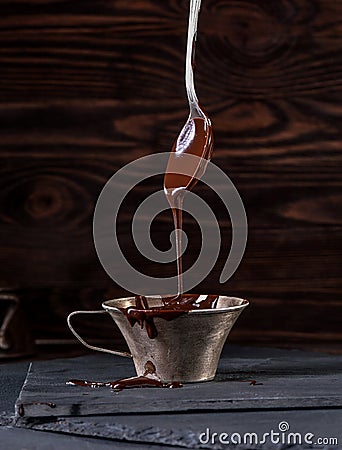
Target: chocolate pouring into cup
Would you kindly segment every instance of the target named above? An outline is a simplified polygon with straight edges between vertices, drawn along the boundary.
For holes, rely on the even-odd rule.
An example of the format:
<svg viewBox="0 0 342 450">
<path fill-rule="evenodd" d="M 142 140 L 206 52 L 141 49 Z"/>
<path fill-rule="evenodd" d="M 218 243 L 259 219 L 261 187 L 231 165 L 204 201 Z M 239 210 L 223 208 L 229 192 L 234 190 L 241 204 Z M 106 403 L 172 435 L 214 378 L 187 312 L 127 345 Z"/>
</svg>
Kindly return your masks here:
<svg viewBox="0 0 342 450">
<path fill-rule="evenodd" d="M 68 316 L 68 325 L 75 336 L 88 348 L 122 356 L 132 357 L 138 377 L 106 383 L 104 385 L 118 386 L 137 386 L 151 384 L 163 387 L 176 387 L 179 383 L 208 381 L 214 378 L 223 346 L 232 327 L 243 309 L 248 305 L 248 301 L 232 297 L 212 295 L 183 294 L 182 246 L 182 219 L 183 201 L 185 194 L 193 188 L 204 173 L 210 161 L 213 149 L 213 133 L 210 120 L 200 105 L 195 91 L 193 71 L 198 18 L 202 0 L 190 0 L 190 8 L 186 59 L 185 82 L 190 111 L 188 119 L 172 149 L 164 176 L 164 192 L 172 210 L 174 220 L 176 243 L 177 277 L 178 281 L 177 294 L 170 296 L 137 296 L 106 301 L 102 305 L 103 309 L 99 313 L 109 313 L 119 328 L 128 345 L 130 353 L 122 352 L 95 347 L 86 343 L 72 327 L 70 319 L 77 314 L 93 314 L 98 312 L 76 311 Z M 99 386 L 104 383 L 71 380 L 71 384 Z"/>
<path fill-rule="evenodd" d="M 164 178 L 164 191 L 172 211 L 175 229 L 178 279 L 178 296 L 183 293 L 182 243 L 182 213 L 184 197 L 188 191 L 192 190 L 204 173 L 208 162 L 211 158 L 213 150 L 213 132 L 210 119 L 200 106 L 195 89 L 194 78 L 195 55 L 198 21 L 201 3 L 201 0 L 190 0 L 185 72 L 185 83 L 187 96 L 189 107 L 189 115 L 187 120 L 172 148 Z M 187 155 L 193 155 L 199 158 L 186 158 Z M 184 168 L 186 165 L 186 171 L 187 175 L 184 174 Z"/>
<path fill-rule="evenodd" d="M 167 309 L 162 309 L 166 313 L 166 317 L 159 317 L 155 313 L 156 308 L 166 308 L 162 296 L 151 296 L 146 298 L 149 309 L 143 309 L 144 313 L 154 310 L 153 319 L 158 334 L 153 338 L 149 337 L 146 328 L 136 323 L 132 326 L 123 310 L 128 310 L 136 307 L 136 297 L 130 297 L 105 301 L 102 305 L 103 310 L 97 311 L 75 311 L 68 316 L 68 325 L 75 336 L 87 347 L 91 349 L 127 357 L 132 357 L 138 377 L 143 376 L 146 372 L 146 364 L 150 362 L 156 367 L 155 374 L 162 382 L 179 382 L 184 383 L 206 381 L 212 380 L 215 376 L 222 348 L 235 322 L 241 313 L 249 303 L 246 299 L 224 296 L 219 296 L 214 309 L 194 309 L 180 313 L 177 317 L 167 318 Z M 76 332 L 71 324 L 71 318 L 78 314 L 95 314 L 97 313 L 109 313 L 119 328 L 127 343 L 130 353 L 116 351 L 90 345 Z"/>
</svg>

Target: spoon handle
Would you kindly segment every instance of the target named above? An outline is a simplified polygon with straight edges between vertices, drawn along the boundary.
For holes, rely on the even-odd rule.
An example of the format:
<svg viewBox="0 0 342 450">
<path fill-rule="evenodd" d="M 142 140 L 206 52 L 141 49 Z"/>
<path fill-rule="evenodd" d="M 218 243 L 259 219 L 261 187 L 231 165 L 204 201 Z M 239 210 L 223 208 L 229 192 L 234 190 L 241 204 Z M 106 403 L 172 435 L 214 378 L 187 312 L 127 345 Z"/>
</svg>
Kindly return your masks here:
<svg viewBox="0 0 342 450">
<path fill-rule="evenodd" d="M 185 83 L 188 100 L 189 104 L 190 112 L 190 117 L 205 117 L 202 111 L 199 106 L 198 100 L 195 89 L 194 80 L 195 51 L 197 35 L 198 18 L 201 5 L 201 0 L 190 0 L 190 7 L 188 27 L 187 45 L 186 56 L 185 79 Z"/>
</svg>

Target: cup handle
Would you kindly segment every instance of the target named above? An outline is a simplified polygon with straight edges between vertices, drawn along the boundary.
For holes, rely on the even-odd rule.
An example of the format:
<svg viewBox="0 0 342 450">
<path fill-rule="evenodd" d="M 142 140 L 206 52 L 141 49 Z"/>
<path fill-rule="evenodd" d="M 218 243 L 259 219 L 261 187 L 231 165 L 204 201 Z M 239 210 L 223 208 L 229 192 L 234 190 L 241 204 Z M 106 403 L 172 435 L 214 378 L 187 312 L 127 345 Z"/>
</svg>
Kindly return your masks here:
<svg viewBox="0 0 342 450">
<path fill-rule="evenodd" d="M 78 340 L 86 347 L 92 350 L 100 351 L 101 352 L 108 353 L 124 357 L 127 357 L 132 358 L 132 355 L 130 353 L 107 349 L 95 346 L 89 344 L 76 332 L 71 323 L 71 318 L 76 315 L 81 314 L 99 314 L 108 313 L 104 310 L 101 310 L 97 311 L 75 311 L 69 314 L 67 318 L 67 323 L 71 331 Z"/>
</svg>

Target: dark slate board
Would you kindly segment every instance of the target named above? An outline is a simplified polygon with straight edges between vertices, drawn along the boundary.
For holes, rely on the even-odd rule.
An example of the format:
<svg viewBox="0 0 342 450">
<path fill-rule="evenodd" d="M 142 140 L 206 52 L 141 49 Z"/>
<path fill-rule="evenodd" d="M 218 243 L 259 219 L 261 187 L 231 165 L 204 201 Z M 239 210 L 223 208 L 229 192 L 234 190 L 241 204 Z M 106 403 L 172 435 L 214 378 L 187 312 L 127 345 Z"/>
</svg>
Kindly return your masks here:
<svg viewBox="0 0 342 450">
<path fill-rule="evenodd" d="M 279 423 L 288 422 L 289 432 L 299 433 L 303 436 L 309 432 L 315 435 L 311 441 L 316 443 L 319 437 L 337 438 L 339 444 L 342 444 L 342 409 L 302 410 L 286 410 L 240 411 L 199 413 L 157 414 L 150 415 L 146 414 L 136 415 L 71 417 L 58 418 L 54 417 L 47 418 L 21 419 L 19 425 L 25 427 L 36 430 L 76 435 L 86 437 L 95 437 L 131 443 L 160 444 L 177 448 L 198 449 L 226 449 L 228 445 L 219 443 L 217 439 L 201 442 L 200 435 L 209 429 L 211 438 L 214 432 L 231 434 L 238 433 L 242 436 L 246 433 L 255 433 L 261 437 L 272 430 L 279 432 Z M 277 450 L 290 449 L 318 448 L 314 445 L 294 445 L 292 440 L 290 446 L 286 439 L 284 445 L 276 445 Z M 275 445 L 270 442 L 262 444 L 248 444 L 249 449 L 274 449 Z M 246 448 L 235 444 L 233 449 Z M 342 446 L 331 445 L 332 450 Z M 325 450 L 331 447 L 325 446 Z"/>
<path fill-rule="evenodd" d="M 181 447 L 152 445 L 148 444 L 129 442 L 126 443 L 121 441 L 118 442 L 84 437 L 66 435 L 60 434 L 35 431 L 15 428 L 11 427 L 0 427 L 0 450 L 77 450 L 166 450 L 170 449 L 175 450 L 182 449 Z"/>
<path fill-rule="evenodd" d="M 329 355 L 297 351 L 228 347 L 221 359 L 217 376 L 213 382 L 189 384 L 180 389 L 136 389 L 115 393 L 106 388 L 95 389 L 66 385 L 68 379 L 77 378 L 101 381 L 106 381 L 134 375 L 133 365 L 130 360 L 109 355 L 97 354 L 83 357 L 42 362 L 34 362 L 29 369 L 28 375 L 16 404 L 16 412 L 27 418 L 53 416 L 78 416 L 108 414 L 203 411 L 214 411 L 223 410 L 313 407 L 342 407 L 342 401 L 342 356 Z M 252 378 L 264 384 L 253 386 L 240 380 Z M 56 407 L 51 407 L 52 402 Z"/>
</svg>

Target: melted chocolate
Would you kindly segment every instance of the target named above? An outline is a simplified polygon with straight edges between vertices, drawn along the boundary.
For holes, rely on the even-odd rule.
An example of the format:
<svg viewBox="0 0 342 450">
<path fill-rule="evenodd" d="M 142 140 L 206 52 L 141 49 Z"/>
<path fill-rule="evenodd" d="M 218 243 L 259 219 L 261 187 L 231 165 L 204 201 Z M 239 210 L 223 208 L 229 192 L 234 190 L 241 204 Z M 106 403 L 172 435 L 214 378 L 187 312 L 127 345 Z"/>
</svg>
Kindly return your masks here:
<svg viewBox="0 0 342 450">
<path fill-rule="evenodd" d="M 135 377 L 123 379 L 117 381 L 112 383 L 112 388 L 115 390 L 120 391 L 127 388 L 138 387 L 149 387 L 172 388 L 178 388 L 182 387 L 182 384 L 178 382 L 167 383 L 163 383 L 162 381 L 143 376 Z"/>
<path fill-rule="evenodd" d="M 92 388 L 109 387 L 116 391 L 122 391 L 123 389 L 141 387 L 177 388 L 182 387 L 182 384 L 178 382 L 164 383 L 159 379 L 156 373 L 156 369 L 154 365 L 151 361 L 147 361 L 145 365 L 145 371 L 143 376 L 139 376 L 128 378 L 126 378 L 110 382 L 100 382 L 81 380 L 77 380 L 73 379 L 68 381 L 66 384 Z"/>
<path fill-rule="evenodd" d="M 147 298 L 143 296 L 136 296 L 135 301 L 136 303 L 135 307 L 131 306 L 127 308 L 119 308 L 120 310 L 127 318 L 132 327 L 137 323 L 139 324 L 141 328 L 145 328 L 150 339 L 156 338 L 158 334 L 154 321 L 156 317 L 169 321 L 187 313 L 192 310 L 205 309 L 211 309 L 216 308 L 219 295 L 207 295 L 204 299 L 200 299 L 200 295 L 184 294 L 175 296 L 167 297 L 162 298 L 163 306 L 153 307 L 149 307 Z"/>
<path fill-rule="evenodd" d="M 253 379 L 249 380 L 238 380 L 241 382 L 247 382 L 251 385 L 254 386 L 259 385 L 263 385 L 263 383 L 260 383 L 255 380 L 256 379 Z"/>
<path fill-rule="evenodd" d="M 142 387 L 149 387 L 172 388 L 178 388 L 182 387 L 182 384 L 178 382 L 164 383 L 160 380 L 147 377 L 144 376 L 127 378 L 118 380 L 111 382 L 99 382 L 73 379 L 68 381 L 66 384 L 79 386 L 86 387 L 96 388 L 105 387 L 111 387 L 113 390 L 120 391 L 127 388 Z"/>
<path fill-rule="evenodd" d="M 140 328 L 145 328 L 150 339 L 153 339 L 157 337 L 158 333 L 153 319 L 157 316 L 166 320 L 170 320 L 175 319 L 185 312 L 178 309 L 163 306 L 159 307 L 153 307 L 149 308 L 147 299 L 143 296 L 137 296 L 135 299 L 136 303 L 136 307 L 120 308 L 120 309 L 127 318 L 132 327 L 137 323 L 142 327 Z"/>
<path fill-rule="evenodd" d="M 201 4 L 201 0 L 190 2 L 187 43 L 185 73 L 185 83 L 190 112 L 189 117 L 174 144 L 169 159 L 164 179 L 164 190 L 168 201 L 172 210 L 175 229 L 178 279 L 178 293 L 180 296 L 183 292 L 182 271 L 182 244 L 181 240 L 182 236 L 182 206 L 185 193 L 194 187 L 203 174 L 207 166 L 207 162 L 211 157 L 213 149 L 213 134 L 210 119 L 201 108 L 196 94 L 194 82 L 194 71 L 198 18 Z M 187 155 L 195 156 L 198 158 L 186 158 Z"/>
<path fill-rule="evenodd" d="M 164 190 L 172 211 L 175 229 L 177 260 L 178 286 L 178 292 L 179 296 L 183 292 L 182 273 L 182 245 L 181 241 L 182 221 L 182 209 L 183 201 L 186 191 L 190 190 L 197 184 L 198 180 L 203 174 L 206 167 L 206 163 L 211 157 L 213 149 L 213 138 L 212 129 L 209 118 L 202 112 L 205 118 L 198 117 L 188 120 L 173 146 L 164 178 Z M 201 160 L 189 158 L 184 159 L 184 155 L 190 155 L 197 156 Z"/>
<path fill-rule="evenodd" d="M 206 161 L 210 159 L 213 151 L 213 133 L 209 118 L 196 117 L 190 120 L 186 123 L 179 136 L 173 145 L 171 153 L 164 178 L 164 187 L 168 198 L 168 193 L 172 195 L 172 191 L 181 189 L 184 190 L 191 190 L 197 184 L 198 180 L 204 173 L 206 166 Z M 184 159 L 183 155 L 192 155 L 202 159 Z"/>
</svg>

